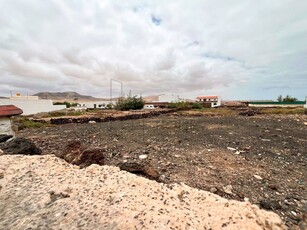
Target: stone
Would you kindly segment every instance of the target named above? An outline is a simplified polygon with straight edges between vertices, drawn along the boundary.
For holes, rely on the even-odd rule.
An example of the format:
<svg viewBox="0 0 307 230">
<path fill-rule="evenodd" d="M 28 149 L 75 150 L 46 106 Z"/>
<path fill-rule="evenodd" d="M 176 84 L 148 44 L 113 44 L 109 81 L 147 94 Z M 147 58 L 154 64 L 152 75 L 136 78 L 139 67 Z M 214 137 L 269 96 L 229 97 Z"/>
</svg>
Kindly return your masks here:
<svg viewBox="0 0 307 230">
<path fill-rule="evenodd" d="M 85 167 L 92 165 L 90 164 L 104 165 L 105 161 L 105 150 L 103 149 L 98 148 L 95 148 L 91 149 L 86 149 L 76 158 L 71 163 L 78 165 L 82 168 Z"/>
<path fill-rule="evenodd" d="M 87 167 L 92 164 L 104 165 L 106 149 L 96 148 L 86 148 L 86 146 L 82 145 L 80 141 L 72 140 L 74 141 L 69 141 L 67 145 L 61 153 L 56 155 L 69 163 L 71 163 L 77 165 L 78 165 L 82 168 Z"/>
<path fill-rule="evenodd" d="M 145 154 L 141 155 L 139 155 L 139 159 L 143 160 L 141 159 L 145 159 L 149 156 Z"/>
<path fill-rule="evenodd" d="M 282 208 L 282 207 L 278 201 L 274 200 L 261 200 L 259 204 L 260 206 L 261 207 L 268 210 L 277 210 Z"/>
<path fill-rule="evenodd" d="M 213 187 L 212 188 L 211 187 L 209 191 L 212 193 L 216 193 L 218 191 L 217 188 Z"/>
<path fill-rule="evenodd" d="M 97 122 L 95 121 L 91 120 L 87 123 L 91 124 L 95 124 Z"/>
<path fill-rule="evenodd" d="M 236 148 L 228 147 L 227 148 L 227 149 L 232 151 L 236 151 Z"/>
<path fill-rule="evenodd" d="M 245 116 L 254 116 L 256 113 L 252 110 L 245 110 L 240 112 L 239 111 L 238 115 Z"/>
<path fill-rule="evenodd" d="M 260 180 L 264 179 L 258 175 L 254 175 L 255 178 L 259 180 Z"/>
<path fill-rule="evenodd" d="M 5 142 L 13 137 L 13 135 L 1 134 L 0 135 L 0 143 Z"/>
<path fill-rule="evenodd" d="M 160 176 L 157 170 L 151 165 L 147 163 L 129 162 L 122 162 L 117 165 L 120 169 L 137 175 L 145 177 L 152 180 L 158 180 Z"/>
<path fill-rule="evenodd" d="M 4 144 L 1 148 L 4 153 L 4 154 L 11 155 L 19 154 L 28 155 L 40 155 L 42 152 L 33 142 L 25 138 L 21 137 L 17 137 L 9 141 L 4 143 Z"/>
<path fill-rule="evenodd" d="M 226 185 L 228 186 L 224 186 L 223 189 L 226 194 L 232 195 L 233 194 L 232 191 L 232 185 Z"/>
</svg>

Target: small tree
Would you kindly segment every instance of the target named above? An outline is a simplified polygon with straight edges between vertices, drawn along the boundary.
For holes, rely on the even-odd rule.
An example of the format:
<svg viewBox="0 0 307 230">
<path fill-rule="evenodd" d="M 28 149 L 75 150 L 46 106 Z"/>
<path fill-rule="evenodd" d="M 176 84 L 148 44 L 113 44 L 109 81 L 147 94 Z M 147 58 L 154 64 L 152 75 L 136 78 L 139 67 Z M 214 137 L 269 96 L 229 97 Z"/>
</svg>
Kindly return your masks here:
<svg viewBox="0 0 307 230">
<path fill-rule="evenodd" d="M 297 98 L 293 97 L 292 97 L 289 95 L 287 95 L 283 100 L 283 102 L 294 102 L 298 100 Z"/>
<path fill-rule="evenodd" d="M 141 109 L 143 108 L 145 103 L 142 97 L 132 96 L 129 95 L 127 98 L 120 98 L 117 103 L 115 107 L 115 109 L 120 110 L 134 110 Z"/>
<path fill-rule="evenodd" d="M 282 95 L 279 95 L 277 99 L 278 102 L 282 102 L 283 100 L 283 99 Z"/>
</svg>

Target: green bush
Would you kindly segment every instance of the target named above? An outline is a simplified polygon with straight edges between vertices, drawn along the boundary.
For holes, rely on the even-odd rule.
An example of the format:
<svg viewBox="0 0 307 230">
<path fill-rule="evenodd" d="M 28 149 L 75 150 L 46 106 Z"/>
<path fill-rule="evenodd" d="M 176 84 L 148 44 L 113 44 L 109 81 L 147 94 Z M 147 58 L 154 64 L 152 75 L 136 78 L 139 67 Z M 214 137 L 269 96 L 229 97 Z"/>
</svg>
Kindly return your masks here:
<svg viewBox="0 0 307 230">
<path fill-rule="evenodd" d="M 191 108 L 190 104 L 186 102 L 171 102 L 173 103 L 169 103 L 168 108 L 176 109 L 180 110 L 189 109 Z"/>
<path fill-rule="evenodd" d="M 199 103 L 193 103 L 192 105 L 192 109 L 203 109 L 204 108 L 203 104 Z"/>
<path fill-rule="evenodd" d="M 29 120 L 28 118 L 18 117 L 20 118 L 15 118 L 13 122 L 15 127 L 16 125 L 17 127 L 17 129 L 20 130 L 28 128 L 38 128 L 50 125 L 48 123 L 38 122 L 32 121 L 34 120 Z"/>
<path fill-rule="evenodd" d="M 116 103 L 115 109 L 124 111 L 127 110 L 134 110 L 141 109 L 143 108 L 145 103 L 142 97 L 139 97 L 139 98 L 135 96 L 130 96 L 126 98 L 121 98 L 119 99 L 117 105 Z"/>
<path fill-rule="evenodd" d="M 63 102 L 56 102 L 52 104 L 57 105 L 66 105 L 66 108 L 70 108 L 71 107 L 76 106 L 79 104 L 77 103 L 72 103 L 65 101 Z"/>
</svg>

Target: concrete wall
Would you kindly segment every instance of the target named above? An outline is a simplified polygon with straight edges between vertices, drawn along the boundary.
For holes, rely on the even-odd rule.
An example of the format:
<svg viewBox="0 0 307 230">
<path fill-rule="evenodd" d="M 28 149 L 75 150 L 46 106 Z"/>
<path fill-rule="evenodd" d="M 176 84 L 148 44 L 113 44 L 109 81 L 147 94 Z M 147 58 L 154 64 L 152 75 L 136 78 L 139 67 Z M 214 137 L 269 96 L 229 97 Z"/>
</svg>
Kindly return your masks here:
<svg viewBox="0 0 307 230">
<path fill-rule="evenodd" d="M 294 105 L 288 104 L 279 104 L 281 105 L 275 104 L 250 104 L 247 106 L 252 107 L 264 107 L 262 108 L 268 107 L 266 108 L 271 107 L 275 107 L 286 108 L 289 107 L 287 108 L 291 107 L 294 108 L 298 107 L 302 107 L 305 105 L 293 104 Z"/>
<path fill-rule="evenodd" d="M 9 118 L 7 117 L 0 117 L 0 134 L 14 135 L 14 133 L 11 126 L 11 122 Z"/>
<path fill-rule="evenodd" d="M 64 105 L 53 105 L 52 100 L 42 100 L 24 99 L 0 99 L 0 105 L 14 105 L 18 107 L 23 110 L 23 114 L 21 115 L 27 115 L 34 114 L 42 112 L 49 112 L 57 110 L 65 109 L 67 107 Z"/>
</svg>

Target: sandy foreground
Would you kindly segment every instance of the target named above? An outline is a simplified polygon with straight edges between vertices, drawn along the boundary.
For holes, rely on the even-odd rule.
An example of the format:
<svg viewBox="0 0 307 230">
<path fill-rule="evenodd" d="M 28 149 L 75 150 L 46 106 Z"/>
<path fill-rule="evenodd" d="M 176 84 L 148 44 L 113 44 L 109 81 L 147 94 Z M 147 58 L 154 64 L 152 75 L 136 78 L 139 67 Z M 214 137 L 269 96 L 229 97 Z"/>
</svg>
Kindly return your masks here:
<svg viewBox="0 0 307 230">
<path fill-rule="evenodd" d="M 255 229 L 285 229 L 285 226 L 277 214 L 259 209 L 256 205 L 252 205 L 248 202 L 231 201 L 214 194 L 189 187 L 183 184 L 162 184 L 120 170 L 116 167 L 92 165 L 84 169 L 71 165 L 52 155 L 37 156 L 3 155 L 0 159 L 0 229 Z"/>
</svg>

